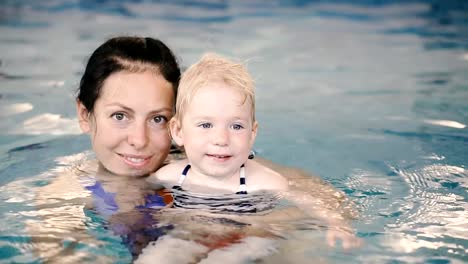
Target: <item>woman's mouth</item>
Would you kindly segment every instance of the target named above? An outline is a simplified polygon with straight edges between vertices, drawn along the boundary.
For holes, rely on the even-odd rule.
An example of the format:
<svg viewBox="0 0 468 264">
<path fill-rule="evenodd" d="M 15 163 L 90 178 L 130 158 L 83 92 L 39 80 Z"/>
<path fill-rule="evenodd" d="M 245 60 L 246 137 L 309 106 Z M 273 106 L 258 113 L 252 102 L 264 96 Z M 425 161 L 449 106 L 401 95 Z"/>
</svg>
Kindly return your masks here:
<svg viewBox="0 0 468 264">
<path fill-rule="evenodd" d="M 135 168 L 139 168 L 144 166 L 149 163 L 151 156 L 139 156 L 131 155 L 119 154 L 123 159 L 126 164 L 130 166 Z"/>
</svg>

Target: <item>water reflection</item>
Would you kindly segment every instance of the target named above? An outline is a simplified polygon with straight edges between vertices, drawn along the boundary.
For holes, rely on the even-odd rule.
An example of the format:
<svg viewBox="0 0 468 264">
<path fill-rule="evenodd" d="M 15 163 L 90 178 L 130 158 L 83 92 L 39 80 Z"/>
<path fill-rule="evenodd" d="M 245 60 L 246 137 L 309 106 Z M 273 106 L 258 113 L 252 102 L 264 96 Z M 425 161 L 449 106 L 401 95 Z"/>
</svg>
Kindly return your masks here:
<svg viewBox="0 0 468 264">
<path fill-rule="evenodd" d="M 424 120 L 424 122 L 429 124 L 443 126 L 460 129 L 462 129 L 466 127 L 466 125 L 456 121 L 448 120 Z"/>
<path fill-rule="evenodd" d="M 59 166 L 54 169 L 30 179 L 17 180 L 0 187 L 0 212 L 5 226 L 2 230 L 2 237 L 6 240 L 2 251 L 2 261 L 15 262 L 23 262 L 44 261 L 48 263 L 86 263 L 94 261 L 101 263 L 129 263 L 130 261 L 125 248 L 119 247 L 121 238 L 113 235 L 110 231 L 103 227 L 104 223 L 100 217 L 88 212 L 85 207 L 89 194 L 83 190 L 82 186 L 76 184 L 78 173 L 76 165 L 82 164 L 87 155 L 81 154 L 72 156 L 63 157 L 57 160 Z M 7 249 L 21 249 L 8 257 L 3 253 Z"/>
<path fill-rule="evenodd" d="M 404 198 L 404 202 L 401 206 L 405 208 L 404 212 L 395 223 L 387 226 L 389 235 L 383 240 L 383 244 L 398 252 L 409 254 L 415 254 L 422 251 L 434 250 L 447 252 L 447 257 L 463 258 L 467 253 L 465 246 L 467 241 L 468 225 L 464 219 L 468 219 L 468 208 L 466 190 L 467 183 L 466 179 L 467 173 L 465 169 L 456 166 L 438 165 L 429 165 L 420 169 L 407 169 L 399 171 L 399 175 L 407 182 L 409 189 L 408 196 Z M 445 182 L 454 182 L 459 183 L 464 186 L 447 189 Z"/>
<path fill-rule="evenodd" d="M 366 222 L 365 229 L 368 232 L 360 234 L 378 241 L 378 247 L 366 247 L 367 253 L 373 256 L 360 256 L 364 262 L 388 261 L 395 257 L 378 256 L 372 255 L 372 252 L 380 252 L 379 247 L 385 247 L 399 254 L 399 261 L 425 261 L 429 259 L 418 257 L 425 254 L 433 255 L 440 254 L 440 259 L 456 262 L 465 257 L 468 252 L 466 248 L 468 228 L 468 223 L 464 220 L 468 218 L 468 197 L 466 191 L 468 187 L 468 175 L 465 168 L 437 163 L 445 159 L 435 155 L 425 158 L 436 162 L 420 168 L 416 165 L 402 162 L 397 166 L 387 165 L 389 170 L 394 172 L 384 176 L 379 176 L 377 172 L 356 171 L 347 178 L 345 191 L 352 197 L 356 197 L 362 214 L 362 224 Z M 384 228 L 378 224 L 385 223 Z"/>
<path fill-rule="evenodd" d="M 27 112 L 33 109 L 34 108 L 32 104 L 28 103 L 16 103 L 18 104 L 4 105 L 0 106 L 0 117 Z"/>
<path fill-rule="evenodd" d="M 46 113 L 31 118 L 24 121 L 19 127 L 13 128 L 10 133 L 13 134 L 32 135 L 49 134 L 53 135 L 82 134 L 78 124 L 78 120 L 75 118 L 70 118 L 72 119 L 62 117 L 59 115 Z"/>
</svg>

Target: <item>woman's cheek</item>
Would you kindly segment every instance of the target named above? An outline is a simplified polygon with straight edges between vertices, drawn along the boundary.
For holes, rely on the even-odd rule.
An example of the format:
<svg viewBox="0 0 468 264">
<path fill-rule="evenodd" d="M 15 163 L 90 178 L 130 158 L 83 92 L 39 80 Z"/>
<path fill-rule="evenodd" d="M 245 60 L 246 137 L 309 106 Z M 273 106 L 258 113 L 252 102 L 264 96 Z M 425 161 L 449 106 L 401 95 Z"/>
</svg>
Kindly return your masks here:
<svg viewBox="0 0 468 264">
<path fill-rule="evenodd" d="M 159 149 L 163 152 L 169 152 L 170 147 L 171 145 L 171 141 L 169 133 L 166 128 L 165 130 L 159 131 L 155 135 L 153 139 L 153 144 L 155 148 Z"/>
</svg>

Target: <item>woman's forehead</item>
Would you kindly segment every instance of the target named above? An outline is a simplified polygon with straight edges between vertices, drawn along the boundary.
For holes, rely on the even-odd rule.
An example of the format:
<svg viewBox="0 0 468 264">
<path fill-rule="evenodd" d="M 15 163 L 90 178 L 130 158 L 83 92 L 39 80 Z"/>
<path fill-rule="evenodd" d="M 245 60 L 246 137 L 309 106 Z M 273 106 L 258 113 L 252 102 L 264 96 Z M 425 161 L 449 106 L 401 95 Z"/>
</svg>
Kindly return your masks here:
<svg viewBox="0 0 468 264">
<path fill-rule="evenodd" d="M 130 104 L 151 104 L 153 103 L 158 104 L 164 102 L 172 105 L 174 100 L 174 92 L 171 84 L 160 75 L 155 75 L 154 73 L 146 71 L 146 72 L 133 73 L 129 72 L 120 72 L 112 75 L 107 78 L 102 88 L 100 98 L 104 102 L 127 102 Z"/>
</svg>

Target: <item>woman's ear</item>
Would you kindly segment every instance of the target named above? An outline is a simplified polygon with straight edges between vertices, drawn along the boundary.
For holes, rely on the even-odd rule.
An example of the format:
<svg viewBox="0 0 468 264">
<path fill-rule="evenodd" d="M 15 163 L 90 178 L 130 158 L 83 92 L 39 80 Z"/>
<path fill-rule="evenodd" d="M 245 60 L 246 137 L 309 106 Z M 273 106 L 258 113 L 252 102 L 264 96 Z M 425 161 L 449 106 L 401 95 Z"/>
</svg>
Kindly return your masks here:
<svg viewBox="0 0 468 264">
<path fill-rule="evenodd" d="M 82 101 L 77 100 L 76 102 L 76 106 L 78 119 L 79 125 L 83 133 L 89 133 L 91 129 L 90 120 L 90 116 L 89 112 L 85 106 L 80 102 Z"/>
<path fill-rule="evenodd" d="M 183 146 L 183 134 L 182 130 L 181 123 L 178 119 L 174 118 L 173 117 L 170 121 L 169 125 L 170 127 L 170 133 L 172 138 L 178 146 Z"/>
</svg>

